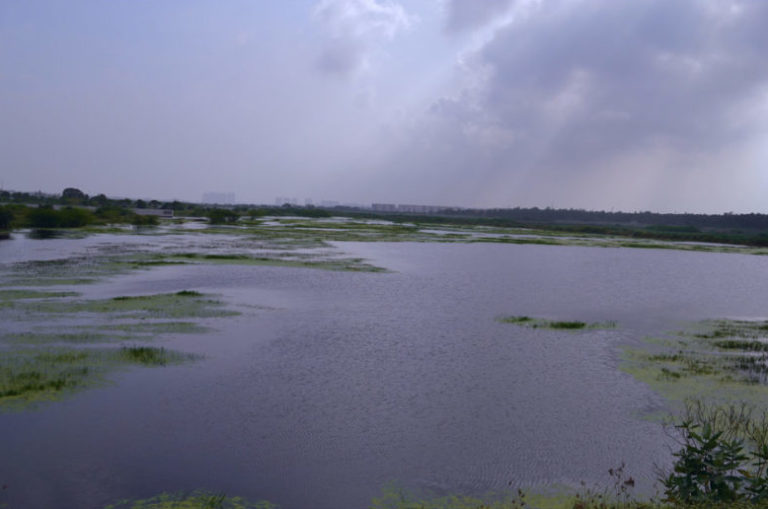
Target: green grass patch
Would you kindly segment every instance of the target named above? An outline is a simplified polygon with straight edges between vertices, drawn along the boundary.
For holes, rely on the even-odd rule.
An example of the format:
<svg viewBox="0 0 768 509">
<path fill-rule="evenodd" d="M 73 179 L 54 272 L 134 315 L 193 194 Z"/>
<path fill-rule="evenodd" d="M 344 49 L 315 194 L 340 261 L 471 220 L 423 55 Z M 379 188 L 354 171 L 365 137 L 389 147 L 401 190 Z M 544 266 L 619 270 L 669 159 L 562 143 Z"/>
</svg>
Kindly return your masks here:
<svg viewBox="0 0 768 509">
<path fill-rule="evenodd" d="M 386 272 L 386 269 L 369 264 L 362 258 L 331 258 L 307 259 L 312 255 L 294 255 L 293 260 L 283 255 L 263 256 L 255 256 L 244 254 L 214 254 L 192 253 L 181 253 L 169 255 L 170 259 L 177 257 L 183 259 L 200 263 L 214 263 L 240 265 L 248 265 L 308 268 L 343 271 L 362 272 Z"/>
<path fill-rule="evenodd" d="M 129 339 L 127 336 L 111 336 L 96 332 L 81 332 L 65 333 L 57 332 L 53 333 L 47 332 L 23 332 L 4 334 L 2 337 L 3 342 L 15 344 L 40 344 L 63 343 L 83 344 L 86 343 L 100 343 L 118 340 Z"/>
<path fill-rule="evenodd" d="M 119 351 L 119 359 L 128 363 L 139 364 L 147 366 L 164 366 L 170 363 L 179 363 L 186 357 L 182 354 L 179 354 L 161 347 L 141 346 L 133 345 L 131 346 L 122 346 Z"/>
<path fill-rule="evenodd" d="M 279 506 L 266 501 L 252 502 L 240 497 L 229 497 L 223 494 L 217 494 L 204 491 L 196 491 L 191 493 L 165 493 L 149 499 L 139 500 L 122 500 L 114 504 L 107 505 L 104 509 L 279 509 Z"/>
<path fill-rule="evenodd" d="M 78 296 L 78 292 L 64 291 L 43 291 L 24 289 L 7 289 L 3 290 L 0 290 L 0 301 L 12 300 L 31 299 L 61 298 L 68 297 Z"/>
<path fill-rule="evenodd" d="M 133 336 L 146 335 L 173 334 L 197 334 L 210 332 L 211 329 L 193 322 L 179 321 L 142 321 L 140 322 L 128 322 L 116 324 L 110 324 L 94 326 L 95 329 L 102 331 L 117 331 L 126 333 Z M 89 328 L 92 326 L 80 326 Z"/>
<path fill-rule="evenodd" d="M 663 340 L 649 338 L 643 348 L 625 348 L 622 355 L 622 369 L 649 385 L 677 406 L 689 398 L 700 398 L 725 404 L 735 401 L 746 401 L 760 408 L 768 408 L 768 343 L 761 340 L 768 334 L 765 321 L 721 320 L 706 320 L 689 325 L 684 330 L 673 333 Z"/>
<path fill-rule="evenodd" d="M 106 380 L 105 376 L 111 371 L 131 365 L 152 366 L 164 366 L 194 360 L 194 356 L 160 348 L 141 346 L 130 346 L 117 349 L 67 348 L 5 351 L 0 358 L 0 409 L 21 409 L 38 402 L 55 400 L 77 391 L 103 384 Z"/>
<path fill-rule="evenodd" d="M 17 306 L 20 310 L 35 314 L 71 314 L 84 313 L 107 314 L 115 318 L 196 318 L 233 316 L 240 313 L 226 309 L 224 303 L 218 300 L 196 292 L 159 294 L 138 296 L 122 296 L 109 299 L 34 302 L 29 302 Z"/>
</svg>

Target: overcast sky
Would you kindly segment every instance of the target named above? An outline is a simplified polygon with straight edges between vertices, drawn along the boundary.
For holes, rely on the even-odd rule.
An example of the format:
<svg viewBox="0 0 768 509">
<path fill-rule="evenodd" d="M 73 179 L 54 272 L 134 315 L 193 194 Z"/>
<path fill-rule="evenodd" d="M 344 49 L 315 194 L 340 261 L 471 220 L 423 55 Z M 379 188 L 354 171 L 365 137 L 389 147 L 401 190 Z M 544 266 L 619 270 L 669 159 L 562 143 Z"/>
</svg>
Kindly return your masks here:
<svg viewBox="0 0 768 509">
<path fill-rule="evenodd" d="M 91 194 L 200 201 L 204 192 L 233 192 L 239 202 L 273 203 L 277 196 L 362 203 L 381 202 L 489 207 L 546 206 L 597 209 L 714 212 L 768 212 L 768 1 L 626 0 L 31 0 L 0 2 L 0 184 L 4 189 L 57 192 L 71 185 Z"/>
</svg>

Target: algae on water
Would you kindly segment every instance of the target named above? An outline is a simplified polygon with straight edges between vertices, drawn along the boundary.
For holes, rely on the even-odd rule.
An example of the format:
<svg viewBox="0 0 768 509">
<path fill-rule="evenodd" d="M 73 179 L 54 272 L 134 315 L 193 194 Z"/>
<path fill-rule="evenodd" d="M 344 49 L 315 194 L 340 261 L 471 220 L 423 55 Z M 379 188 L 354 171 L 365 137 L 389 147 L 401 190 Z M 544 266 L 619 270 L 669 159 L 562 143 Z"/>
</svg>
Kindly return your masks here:
<svg viewBox="0 0 768 509">
<path fill-rule="evenodd" d="M 768 408 L 768 321 L 727 320 L 722 319 L 697 322 L 662 339 L 648 338 L 643 348 L 625 348 L 622 354 L 622 369 L 646 383 L 677 406 L 690 397 L 726 404 L 738 401 L 744 401 L 762 408 Z"/>
</svg>

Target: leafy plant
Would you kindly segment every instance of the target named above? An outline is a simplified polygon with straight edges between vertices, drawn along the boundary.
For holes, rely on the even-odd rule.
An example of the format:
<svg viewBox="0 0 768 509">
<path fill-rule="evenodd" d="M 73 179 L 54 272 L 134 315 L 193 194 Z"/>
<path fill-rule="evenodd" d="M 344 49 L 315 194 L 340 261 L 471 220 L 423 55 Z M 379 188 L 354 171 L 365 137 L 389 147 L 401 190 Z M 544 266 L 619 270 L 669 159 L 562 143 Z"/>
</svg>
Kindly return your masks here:
<svg viewBox="0 0 768 509">
<path fill-rule="evenodd" d="M 684 420 L 675 427 L 681 439 L 682 448 L 673 454 L 676 458 L 672 472 L 659 478 L 665 489 L 666 501 L 676 505 L 727 503 L 765 504 L 768 500 L 768 416 L 764 413 L 755 419 L 752 409 L 746 405 L 712 406 L 697 401 L 687 403 Z"/>
</svg>

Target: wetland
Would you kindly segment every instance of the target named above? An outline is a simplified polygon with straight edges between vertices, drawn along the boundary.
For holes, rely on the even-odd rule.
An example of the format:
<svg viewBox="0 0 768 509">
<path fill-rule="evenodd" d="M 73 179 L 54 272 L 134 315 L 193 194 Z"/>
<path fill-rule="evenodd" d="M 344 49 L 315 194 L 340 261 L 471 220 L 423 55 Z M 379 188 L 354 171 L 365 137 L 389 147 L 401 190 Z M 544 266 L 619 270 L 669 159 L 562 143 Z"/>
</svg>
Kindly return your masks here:
<svg viewBox="0 0 768 509">
<path fill-rule="evenodd" d="M 155 228 L 91 228 L 78 234 L 40 239 L 18 230 L 0 244 L 0 431 L 4 435 L 0 504 L 29 508 L 130 506 L 129 500 L 169 502 L 175 492 L 178 500 L 226 501 L 232 507 L 247 507 L 246 499 L 287 508 L 370 507 L 389 483 L 426 497 L 514 495 L 516 489 L 555 495 L 587 483 L 607 483 L 607 471 L 624 461 L 641 495 L 654 493 L 654 465 L 669 466 L 673 458 L 660 417 L 680 410 L 691 396 L 765 407 L 768 368 L 768 259 L 761 248 L 633 239 L 486 226 L 405 224 L 364 219 L 264 217 L 233 225 L 165 221 Z"/>
</svg>

